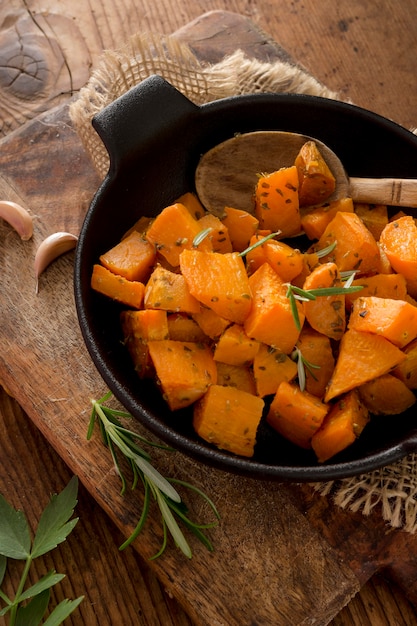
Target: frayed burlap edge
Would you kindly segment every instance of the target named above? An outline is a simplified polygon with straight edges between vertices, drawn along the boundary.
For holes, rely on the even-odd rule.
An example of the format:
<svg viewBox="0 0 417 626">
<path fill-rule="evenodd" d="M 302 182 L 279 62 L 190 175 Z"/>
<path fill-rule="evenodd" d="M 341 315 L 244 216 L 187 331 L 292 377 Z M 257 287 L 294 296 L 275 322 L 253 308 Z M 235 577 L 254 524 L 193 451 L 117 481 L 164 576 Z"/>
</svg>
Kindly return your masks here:
<svg viewBox="0 0 417 626">
<path fill-rule="evenodd" d="M 251 93 L 301 93 L 337 99 L 341 99 L 339 95 L 320 83 L 302 68 L 283 61 L 268 63 L 250 59 L 240 50 L 213 65 L 200 63 L 187 46 L 174 37 L 146 33 L 133 36 L 124 48 L 116 51 L 106 51 L 86 86 L 81 90 L 77 99 L 70 107 L 71 120 L 98 174 L 104 179 L 109 167 L 108 153 L 91 124 L 93 116 L 132 87 L 151 75 L 158 74 L 167 80 L 193 102 L 198 105 L 220 98 Z M 319 494 L 332 498 L 336 504 L 342 508 L 368 515 L 379 507 L 384 520 L 393 527 L 412 533 L 417 531 L 417 454 L 411 454 L 402 461 L 360 476 L 312 485 Z"/>
<path fill-rule="evenodd" d="M 133 36 L 123 49 L 115 51 L 106 51 L 86 86 L 82 88 L 77 99 L 70 107 L 70 117 L 77 132 L 99 175 L 103 178 L 109 169 L 108 155 L 101 141 L 90 124 L 93 116 L 132 87 L 151 75 L 158 74 L 168 81 L 195 104 L 199 105 L 221 98 L 237 95 L 268 92 L 277 93 L 287 92 L 312 94 L 336 99 L 337 94 L 328 89 L 299 67 L 282 62 L 270 64 L 247 58 L 240 49 L 216 65 L 204 65 L 194 56 L 189 47 L 173 37 L 145 33 Z"/>
<path fill-rule="evenodd" d="M 412 534 L 417 531 L 417 454 L 412 453 L 399 462 L 368 473 L 353 477 L 330 482 L 313 484 L 316 491 L 322 495 L 331 497 L 336 505 L 353 512 L 360 511 L 365 515 L 369 515 L 379 507 L 384 520 L 395 528 L 400 528 Z"/>
</svg>

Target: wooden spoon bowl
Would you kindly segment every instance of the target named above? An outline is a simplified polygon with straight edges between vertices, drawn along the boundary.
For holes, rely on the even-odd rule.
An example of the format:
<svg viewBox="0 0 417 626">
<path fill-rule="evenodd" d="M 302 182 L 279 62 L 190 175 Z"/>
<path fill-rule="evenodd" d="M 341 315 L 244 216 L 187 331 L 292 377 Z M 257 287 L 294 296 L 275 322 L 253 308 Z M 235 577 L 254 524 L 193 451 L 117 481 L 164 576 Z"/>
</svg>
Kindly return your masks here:
<svg viewBox="0 0 417 626">
<path fill-rule="evenodd" d="M 203 155 L 196 169 L 195 182 L 197 193 L 205 208 L 216 215 L 222 215 L 225 206 L 232 206 L 252 212 L 253 208 L 253 194 L 258 174 L 272 172 L 281 168 L 293 165 L 301 146 L 308 141 L 314 141 L 336 179 L 336 189 L 328 201 L 350 196 L 354 201 L 408 207 L 417 207 L 417 180 L 386 178 L 379 179 L 367 178 L 349 178 L 339 157 L 323 141 L 301 134 L 282 131 L 256 131 L 237 135 L 213 147 Z"/>
</svg>

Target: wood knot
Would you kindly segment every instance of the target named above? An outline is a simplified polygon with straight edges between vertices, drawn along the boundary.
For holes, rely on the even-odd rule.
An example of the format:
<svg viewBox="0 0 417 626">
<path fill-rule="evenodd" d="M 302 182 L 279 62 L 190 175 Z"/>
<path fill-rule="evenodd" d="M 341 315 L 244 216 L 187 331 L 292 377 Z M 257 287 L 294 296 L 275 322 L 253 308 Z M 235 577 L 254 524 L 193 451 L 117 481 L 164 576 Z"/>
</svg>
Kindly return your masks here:
<svg viewBox="0 0 417 626">
<path fill-rule="evenodd" d="M 20 13 L 8 15 L 0 26 L 0 135 L 9 132 L 30 119 L 67 99 L 88 80 L 90 55 L 81 34 L 73 21 L 64 16 L 51 13 L 41 14 Z"/>
<path fill-rule="evenodd" d="M 53 81 L 53 72 L 59 53 L 53 41 L 47 39 L 34 25 L 33 21 L 28 16 L 17 20 L 7 28 L 0 31 L 0 88 L 7 91 L 17 99 L 28 100 L 39 97 L 46 93 L 49 82 Z"/>
</svg>

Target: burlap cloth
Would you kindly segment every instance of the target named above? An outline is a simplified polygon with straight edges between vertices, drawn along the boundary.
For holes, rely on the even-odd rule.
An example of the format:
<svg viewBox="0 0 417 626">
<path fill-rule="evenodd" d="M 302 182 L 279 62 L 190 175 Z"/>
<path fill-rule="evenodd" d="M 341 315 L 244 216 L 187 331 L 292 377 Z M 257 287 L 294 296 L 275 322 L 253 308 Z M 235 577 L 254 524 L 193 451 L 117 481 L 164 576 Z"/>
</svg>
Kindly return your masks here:
<svg viewBox="0 0 417 626">
<path fill-rule="evenodd" d="M 70 116 L 86 150 L 100 176 L 104 177 L 108 170 L 109 161 L 107 152 L 91 124 L 92 117 L 103 108 L 136 84 L 151 75 L 160 74 L 193 102 L 199 105 L 216 99 L 234 95 L 265 92 L 288 93 L 302 93 L 338 99 L 339 95 L 318 82 L 301 67 L 278 61 L 267 63 L 247 58 L 242 51 L 237 51 L 220 62 L 212 65 L 203 64 L 194 56 L 189 47 L 174 38 L 147 33 L 134 36 L 122 50 L 106 51 L 86 86 L 80 91 L 79 96 L 70 106 Z M 413 533 L 417 531 L 417 454 L 412 453 L 401 461 L 373 472 L 341 480 L 314 484 L 314 488 L 321 494 L 332 498 L 338 506 L 368 515 L 378 507 L 384 520 L 392 526 Z"/>
</svg>

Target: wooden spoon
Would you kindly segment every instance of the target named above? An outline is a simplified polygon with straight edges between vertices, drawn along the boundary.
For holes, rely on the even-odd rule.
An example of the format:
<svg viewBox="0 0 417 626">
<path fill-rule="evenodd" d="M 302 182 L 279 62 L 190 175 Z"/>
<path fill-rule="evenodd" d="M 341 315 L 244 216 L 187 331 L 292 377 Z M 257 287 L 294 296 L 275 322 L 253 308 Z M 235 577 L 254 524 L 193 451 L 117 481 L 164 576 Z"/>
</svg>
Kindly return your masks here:
<svg viewBox="0 0 417 626">
<path fill-rule="evenodd" d="M 253 195 L 258 175 L 262 173 L 270 173 L 282 167 L 293 165 L 299 150 L 306 141 L 315 141 L 322 155 L 336 179 L 336 190 L 329 200 L 333 200 L 343 197 L 350 197 L 357 202 L 408 207 L 417 207 L 417 180 L 384 178 L 380 179 L 348 178 L 341 161 L 332 150 L 320 141 L 304 135 L 280 131 L 258 131 L 238 135 L 217 145 L 202 156 L 197 168 L 195 176 L 196 190 L 200 200 L 207 210 L 219 216 L 223 214 L 225 206 L 231 206 L 253 212 Z"/>
</svg>

